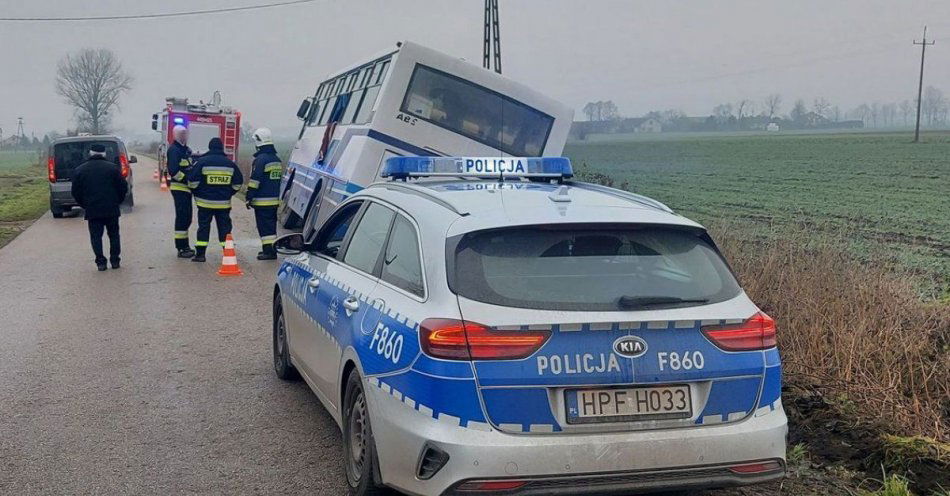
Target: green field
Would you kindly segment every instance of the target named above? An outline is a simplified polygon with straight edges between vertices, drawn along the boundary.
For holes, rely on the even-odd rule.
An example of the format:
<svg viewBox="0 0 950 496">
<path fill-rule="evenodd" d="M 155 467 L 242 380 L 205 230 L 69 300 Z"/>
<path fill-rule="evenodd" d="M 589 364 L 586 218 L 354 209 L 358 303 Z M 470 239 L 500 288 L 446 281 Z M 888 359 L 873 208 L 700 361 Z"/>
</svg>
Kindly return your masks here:
<svg viewBox="0 0 950 496">
<path fill-rule="evenodd" d="M 40 156 L 35 152 L 26 152 L 0 151 L 0 247 L 4 246 L 34 219 L 38 217 L 48 209 L 49 203 L 45 168 L 40 164 Z"/>
<path fill-rule="evenodd" d="M 950 133 L 925 134 L 922 144 L 913 144 L 908 134 L 846 134 L 808 135 L 708 136 L 697 135 L 659 136 L 594 136 L 585 142 L 570 142 L 565 150 L 582 178 L 604 182 L 658 199 L 679 212 L 703 223 L 764 226 L 781 229 L 790 226 L 812 230 L 818 235 L 836 235 L 846 240 L 849 251 L 861 257 L 882 255 L 918 272 L 931 294 L 946 296 L 950 282 Z"/>
</svg>

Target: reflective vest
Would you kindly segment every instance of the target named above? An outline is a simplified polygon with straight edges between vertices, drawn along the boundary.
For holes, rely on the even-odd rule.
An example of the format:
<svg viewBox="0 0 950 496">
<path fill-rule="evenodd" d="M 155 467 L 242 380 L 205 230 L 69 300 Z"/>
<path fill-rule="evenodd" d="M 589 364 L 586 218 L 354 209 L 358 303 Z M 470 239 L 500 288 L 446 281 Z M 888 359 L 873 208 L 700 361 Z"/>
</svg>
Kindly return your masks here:
<svg viewBox="0 0 950 496">
<path fill-rule="evenodd" d="M 232 161 L 220 150 L 210 150 L 197 160 L 187 176 L 188 186 L 193 192 L 195 203 L 200 208 L 224 209 L 231 208 L 230 198 L 243 186 L 243 176 L 236 164 Z"/>
<path fill-rule="evenodd" d="M 170 177 L 170 181 L 169 188 L 173 191 L 191 192 L 187 185 L 187 176 L 193 165 L 192 151 L 186 146 L 174 141 L 169 147 L 166 154 L 166 164 Z"/>
<path fill-rule="evenodd" d="M 283 169 L 280 159 L 273 145 L 263 145 L 255 154 L 251 174 L 246 193 L 246 198 L 252 207 L 258 208 L 277 207 L 279 203 L 279 195 Z"/>
</svg>

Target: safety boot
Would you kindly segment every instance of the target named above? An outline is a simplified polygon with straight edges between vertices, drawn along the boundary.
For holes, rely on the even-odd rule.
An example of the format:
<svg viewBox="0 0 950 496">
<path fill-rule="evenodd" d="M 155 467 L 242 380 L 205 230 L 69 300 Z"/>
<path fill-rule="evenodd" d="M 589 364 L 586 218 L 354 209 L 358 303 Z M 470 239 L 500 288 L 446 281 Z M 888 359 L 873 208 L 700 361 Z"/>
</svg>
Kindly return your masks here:
<svg viewBox="0 0 950 496">
<path fill-rule="evenodd" d="M 178 249 L 178 258 L 191 258 L 195 256 L 195 251 L 189 248 L 185 248 L 183 249 Z"/>
<path fill-rule="evenodd" d="M 276 250 L 272 244 L 268 244 L 263 247 L 262 251 L 257 254 L 257 260 L 273 260 L 277 259 L 277 255 Z"/>
</svg>

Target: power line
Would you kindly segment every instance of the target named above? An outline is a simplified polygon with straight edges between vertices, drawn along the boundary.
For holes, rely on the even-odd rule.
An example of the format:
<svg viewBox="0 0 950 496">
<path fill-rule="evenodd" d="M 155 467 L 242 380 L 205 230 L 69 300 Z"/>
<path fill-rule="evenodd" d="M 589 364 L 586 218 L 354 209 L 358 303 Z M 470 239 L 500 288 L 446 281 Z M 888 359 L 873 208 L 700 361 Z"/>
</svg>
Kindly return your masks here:
<svg viewBox="0 0 950 496">
<path fill-rule="evenodd" d="M 314 2 L 318 0 L 292 0 L 288 1 L 259 5 L 190 11 L 149 14 L 76 17 L 0 17 L 0 21 L 13 22 L 62 22 L 85 21 L 121 20 L 148 19 L 191 16 L 222 13 L 263 9 L 309 3 Z"/>
</svg>

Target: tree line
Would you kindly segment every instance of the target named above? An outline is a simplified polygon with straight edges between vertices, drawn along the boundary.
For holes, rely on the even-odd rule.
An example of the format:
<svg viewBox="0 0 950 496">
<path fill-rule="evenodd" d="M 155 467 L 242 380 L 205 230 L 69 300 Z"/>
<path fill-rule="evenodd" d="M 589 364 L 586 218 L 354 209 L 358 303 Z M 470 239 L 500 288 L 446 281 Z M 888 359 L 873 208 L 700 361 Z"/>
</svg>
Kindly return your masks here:
<svg viewBox="0 0 950 496">
<path fill-rule="evenodd" d="M 772 93 L 759 100 L 743 99 L 733 102 L 723 102 L 713 107 L 709 115 L 689 116 L 677 109 L 655 110 L 646 113 L 641 117 L 655 119 L 662 125 L 663 131 L 736 131 L 781 129 L 862 128 L 906 127 L 914 125 L 917 105 L 917 98 L 891 102 L 878 101 L 862 103 L 850 109 L 845 110 L 823 97 L 816 97 L 808 101 L 799 97 L 786 107 L 786 102 L 782 94 Z M 929 85 L 924 91 L 921 103 L 921 125 L 925 127 L 941 127 L 950 124 L 950 103 L 941 90 Z M 593 132 L 612 132 L 621 126 L 612 126 L 610 122 L 618 122 L 624 120 L 613 101 L 588 102 L 581 110 L 591 125 L 586 126 Z"/>
</svg>

